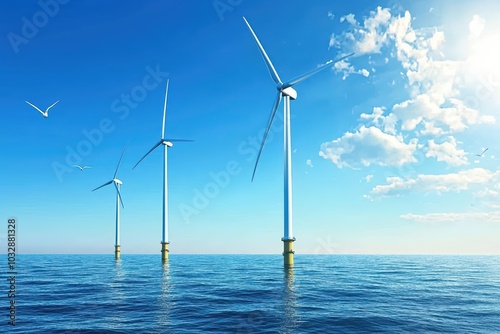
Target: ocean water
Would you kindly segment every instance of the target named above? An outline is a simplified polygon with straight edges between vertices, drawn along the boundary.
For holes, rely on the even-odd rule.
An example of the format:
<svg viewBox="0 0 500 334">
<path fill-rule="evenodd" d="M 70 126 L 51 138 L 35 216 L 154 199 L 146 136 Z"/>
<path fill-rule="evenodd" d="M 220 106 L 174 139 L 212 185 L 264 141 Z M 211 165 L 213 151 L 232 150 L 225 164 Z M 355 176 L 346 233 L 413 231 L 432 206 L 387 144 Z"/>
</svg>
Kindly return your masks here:
<svg viewBox="0 0 500 334">
<path fill-rule="evenodd" d="M 9 326 L 6 293 L 2 293 L 0 333 L 500 333 L 500 256 L 424 256 L 296 255 L 296 267 L 290 272 L 282 268 L 282 255 L 171 255 L 169 264 L 162 267 L 160 255 L 123 255 L 118 262 L 110 255 L 18 255 L 16 285 L 16 326 Z M 9 289 L 3 272 L 4 292 Z"/>
</svg>

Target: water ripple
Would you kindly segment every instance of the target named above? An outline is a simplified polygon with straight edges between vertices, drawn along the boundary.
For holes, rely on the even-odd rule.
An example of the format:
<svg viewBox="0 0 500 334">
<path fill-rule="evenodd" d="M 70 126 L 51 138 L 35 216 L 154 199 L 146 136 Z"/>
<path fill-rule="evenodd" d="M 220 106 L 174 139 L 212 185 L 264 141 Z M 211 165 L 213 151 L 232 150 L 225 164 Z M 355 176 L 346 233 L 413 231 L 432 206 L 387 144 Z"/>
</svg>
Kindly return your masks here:
<svg viewBox="0 0 500 334">
<path fill-rule="evenodd" d="M 17 296 L 17 324 L 12 333 L 368 333 L 496 333 L 500 327 L 500 256 L 366 256 L 362 255 L 308 256 L 296 256 L 296 269 L 285 271 L 281 265 L 282 258 L 278 255 L 259 256 L 247 255 L 171 255 L 170 263 L 162 266 L 158 255 L 124 255 L 122 260 L 116 261 L 109 255 L 20 255 L 18 259 Z"/>
</svg>

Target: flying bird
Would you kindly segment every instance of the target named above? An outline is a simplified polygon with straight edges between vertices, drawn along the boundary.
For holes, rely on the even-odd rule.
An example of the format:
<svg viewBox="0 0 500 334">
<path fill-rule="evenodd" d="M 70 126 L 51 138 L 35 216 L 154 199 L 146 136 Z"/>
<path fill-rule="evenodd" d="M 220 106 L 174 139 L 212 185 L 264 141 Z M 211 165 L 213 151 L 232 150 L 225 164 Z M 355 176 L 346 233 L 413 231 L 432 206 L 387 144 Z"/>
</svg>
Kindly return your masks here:
<svg viewBox="0 0 500 334">
<path fill-rule="evenodd" d="M 84 167 L 77 165 L 72 165 L 77 168 L 78 168 L 82 171 L 87 168 L 93 168 L 90 166 L 82 166 Z"/>
<path fill-rule="evenodd" d="M 49 109 L 53 107 L 53 106 L 59 102 L 59 100 L 57 101 L 47 108 L 45 112 L 44 112 L 36 106 L 31 103 L 27 101 L 25 101 L 26 103 L 30 105 L 37 110 L 46 118 L 48 117 L 48 113 Z"/>
<path fill-rule="evenodd" d="M 486 150 L 485 148 L 481 154 L 476 154 L 476 156 L 481 157 L 482 157 L 484 153 L 489 149 L 487 147 Z"/>
</svg>

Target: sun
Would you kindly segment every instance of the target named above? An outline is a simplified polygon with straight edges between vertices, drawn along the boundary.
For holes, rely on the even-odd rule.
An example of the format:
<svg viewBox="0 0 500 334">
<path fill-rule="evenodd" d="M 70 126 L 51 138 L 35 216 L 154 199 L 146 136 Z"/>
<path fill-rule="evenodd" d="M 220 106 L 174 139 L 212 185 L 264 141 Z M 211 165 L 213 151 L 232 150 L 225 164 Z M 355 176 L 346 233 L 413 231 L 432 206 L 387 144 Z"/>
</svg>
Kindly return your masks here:
<svg viewBox="0 0 500 334">
<path fill-rule="evenodd" d="M 486 82 L 493 88 L 500 91 L 500 47 L 498 43 L 500 39 L 500 33 L 496 34 L 491 34 L 484 36 L 483 35 L 477 36 L 471 36 L 469 39 L 469 56 L 466 63 L 467 71 L 479 78 L 482 82 Z"/>
</svg>

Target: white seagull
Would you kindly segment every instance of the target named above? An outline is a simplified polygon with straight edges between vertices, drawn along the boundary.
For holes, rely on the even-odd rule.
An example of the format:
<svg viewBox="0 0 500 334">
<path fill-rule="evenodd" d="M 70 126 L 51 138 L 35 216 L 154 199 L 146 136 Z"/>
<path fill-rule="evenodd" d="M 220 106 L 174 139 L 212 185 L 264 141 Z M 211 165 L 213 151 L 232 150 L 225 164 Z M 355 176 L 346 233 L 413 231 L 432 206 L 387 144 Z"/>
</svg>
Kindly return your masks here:
<svg viewBox="0 0 500 334">
<path fill-rule="evenodd" d="M 486 150 L 485 148 L 481 154 L 476 154 L 476 156 L 481 157 L 482 157 L 484 153 L 489 149 L 487 147 Z"/>
<path fill-rule="evenodd" d="M 82 171 L 87 168 L 93 168 L 90 166 L 82 166 L 84 167 L 77 165 L 73 165 L 73 166 L 78 168 Z"/>
<path fill-rule="evenodd" d="M 57 101 L 47 108 L 48 109 L 44 112 L 38 108 L 38 107 L 27 101 L 25 101 L 26 103 L 30 105 L 37 110 L 46 118 L 48 117 L 48 113 L 49 109 L 53 107 L 53 106 L 59 102 L 59 100 Z"/>
</svg>

